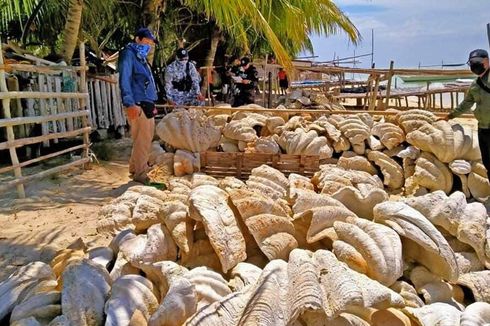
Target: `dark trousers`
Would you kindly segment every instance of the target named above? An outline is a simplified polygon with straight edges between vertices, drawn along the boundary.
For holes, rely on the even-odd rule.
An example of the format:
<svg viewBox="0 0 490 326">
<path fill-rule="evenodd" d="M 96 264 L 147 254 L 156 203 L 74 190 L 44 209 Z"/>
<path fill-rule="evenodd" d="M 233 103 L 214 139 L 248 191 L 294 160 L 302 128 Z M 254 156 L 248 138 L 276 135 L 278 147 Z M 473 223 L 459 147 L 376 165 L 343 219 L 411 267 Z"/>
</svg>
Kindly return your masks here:
<svg viewBox="0 0 490 326">
<path fill-rule="evenodd" d="M 240 94 L 235 95 L 234 101 L 232 107 L 238 107 L 243 105 L 252 104 L 254 103 L 254 96 L 252 93 L 253 89 L 252 91 L 244 91 L 242 90 L 238 93 Z"/>
<path fill-rule="evenodd" d="M 478 135 L 479 145 L 483 163 L 487 171 L 487 176 L 490 181 L 490 129 L 478 129 Z"/>
</svg>

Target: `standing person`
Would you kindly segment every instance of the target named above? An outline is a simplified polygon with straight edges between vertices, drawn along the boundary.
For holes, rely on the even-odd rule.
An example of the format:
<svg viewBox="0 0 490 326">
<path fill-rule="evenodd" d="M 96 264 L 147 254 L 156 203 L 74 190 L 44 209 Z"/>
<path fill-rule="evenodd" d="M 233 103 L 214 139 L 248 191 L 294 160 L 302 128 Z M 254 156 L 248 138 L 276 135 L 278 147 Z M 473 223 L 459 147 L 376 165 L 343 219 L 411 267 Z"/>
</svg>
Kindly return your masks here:
<svg viewBox="0 0 490 326">
<path fill-rule="evenodd" d="M 278 76 L 279 80 L 280 91 L 281 95 L 285 95 L 287 94 L 287 90 L 289 86 L 289 83 L 286 71 L 282 68 L 279 68 Z"/>
<path fill-rule="evenodd" d="M 194 63 L 189 61 L 187 49 L 179 48 L 176 53 L 176 60 L 167 67 L 165 73 L 165 89 L 168 101 L 170 105 L 204 105 L 204 96 L 202 96 L 200 88 L 200 76 L 196 68 Z"/>
<path fill-rule="evenodd" d="M 118 64 L 119 76 L 119 83 L 123 105 L 125 109 L 130 127 L 133 144 L 129 166 L 129 172 L 134 181 L 145 183 L 148 181 L 147 173 L 148 171 L 148 159 L 154 134 L 155 124 L 154 117 L 156 113 L 155 102 L 157 99 L 157 92 L 155 83 L 147 57 L 151 50 L 152 46 L 158 43 L 155 37 L 148 28 L 141 28 L 136 33 L 134 42 L 130 43 L 121 51 Z"/>
<path fill-rule="evenodd" d="M 258 84 L 258 73 L 255 67 L 250 64 L 250 59 L 247 57 L 243 57 L 240 61 L 241 66 L 237 74 L 233 79 L 239 92 L 235 97 L 232 107 L 236 107 L 254 103 L 255 97 L 254 93 L 256 88 Z"/>
<path fill-rule="evenodd" d="M 479 77 L 475 80 L 471 85 L 463 101 L 453 110 L 446 116 L 446 120 L 454 118 L 470 110 L 476 102 L 476 107 L 473 114 L 478 121 L 478 135 L 479 145 L 483 163 L 487 171 L 487 176 L 490 181 L 490 82 L 489 78 L 490 70 L 488 51 L 481 49 L 477 49 L 470 52 L 467 64 L 469 65 L 472 72 Z"/>
</svg>

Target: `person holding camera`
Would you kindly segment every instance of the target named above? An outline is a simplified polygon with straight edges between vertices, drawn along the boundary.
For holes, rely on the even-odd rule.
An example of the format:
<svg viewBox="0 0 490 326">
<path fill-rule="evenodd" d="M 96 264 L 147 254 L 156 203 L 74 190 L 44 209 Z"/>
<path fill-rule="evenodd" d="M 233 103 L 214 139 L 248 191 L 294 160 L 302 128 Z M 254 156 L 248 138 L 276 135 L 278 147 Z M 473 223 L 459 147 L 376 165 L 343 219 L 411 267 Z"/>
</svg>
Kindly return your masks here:
<svg viewBox="0 0 490 326">
<path fill-rule="evenodd" d="M 165 73 L 165 89 L 168 103 L 171 105 L 184 105 L 199 106 L 204 104 L 204 98 L 201 93 L 200 88 L 200 76 L 194 64 L 190 62 L 187 50 L 183 48 L 179 48 L 176 53 L 176 60 L 167 67 Z"/>
<path fill-rule="evenodd" d="M 238 90 L 238 94 L 235 96 L 232 107 L 237 107 L 249 104 L 253 104 L 255 100 L 254 94 L 256 89 L 258 85 L 258 73 L 256 69 L 250 62 L 250 58 L 244 56 L 240 61 L 240 67 L 238 71 L 233 78 L 235 84 Z"/>
<path fill-rule="evenodd" d="M 154 117 L 156 113 L 155 103 L 157 100 L 157 91 L 156 86 L 147 57 L 151 50 L 158 41 L 148 28 L 140 28 L 135 35 L 134 42 L 129 43 L 121 52 L 119 56 L 118 66 L 119 76 L 119 84 L 122 100 L 130 127 L 131 135 L 133 142 L 131 156 L 129 162 L 129 172 L 134 181 L 144 183 L 148 181 L 147 173 L 148 169 L 148 161 L 154 134 L 155 124 Z"/>
</svg>

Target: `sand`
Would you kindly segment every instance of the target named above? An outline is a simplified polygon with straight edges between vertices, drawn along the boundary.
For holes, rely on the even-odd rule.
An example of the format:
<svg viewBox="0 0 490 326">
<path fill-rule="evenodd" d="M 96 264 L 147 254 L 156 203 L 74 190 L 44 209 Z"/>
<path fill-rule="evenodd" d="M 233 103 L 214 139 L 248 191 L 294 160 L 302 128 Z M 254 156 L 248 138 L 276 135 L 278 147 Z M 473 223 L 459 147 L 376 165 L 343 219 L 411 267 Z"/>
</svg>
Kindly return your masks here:
<svg viewBox="0 0 490 326">
<path fill-rule="evenodd" d="M 99 208 L 123 193 L 131 186 L 137 184 L 129 180 L 127 158 L 131 142 L 125 141 L 116 141 L 119 147 L 118 156 L 115 161 L 92 164 L 89 170 L 75 168 L 67 173 L 42 180 L 34 184 L 27 184 L 26 189 L 27 199 L 16 199 L 15 188 L 8 194 L 1 194 L 0 203 L 0 282 L 19 267 L 33 261 L 41 260 L 49 263 L 56 251 L 66 247 L 79 238 L 83 240 L 89 248 L 107 245 L 112 237 L 97 234 L 95 229 Z"/>
</svg>

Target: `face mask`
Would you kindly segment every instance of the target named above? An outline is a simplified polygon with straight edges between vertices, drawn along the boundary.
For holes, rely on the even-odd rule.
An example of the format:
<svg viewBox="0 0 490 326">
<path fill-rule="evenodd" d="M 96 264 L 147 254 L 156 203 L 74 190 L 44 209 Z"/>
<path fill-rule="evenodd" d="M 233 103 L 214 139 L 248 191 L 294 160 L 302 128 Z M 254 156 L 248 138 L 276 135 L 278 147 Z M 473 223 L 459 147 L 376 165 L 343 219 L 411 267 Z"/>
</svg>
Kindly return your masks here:
<svg viewBox="0 0 490 326">
<path fill-rule="evenodd" d="M 483 74 L 486 70 L 483 64 L 484 63 L 478 62 L 473 62 L 471 63 L 470 64 L 470 68 L 471 70 L 474 74 L 479 75 Z"/>
<path fill-rule="evenodd" d="M 136 49 L 140 55 L 144 58 L 148 57 L 147 56 L 151 50 L 151 46 L 147 44 L 136 44 Z"/>
</svg>

